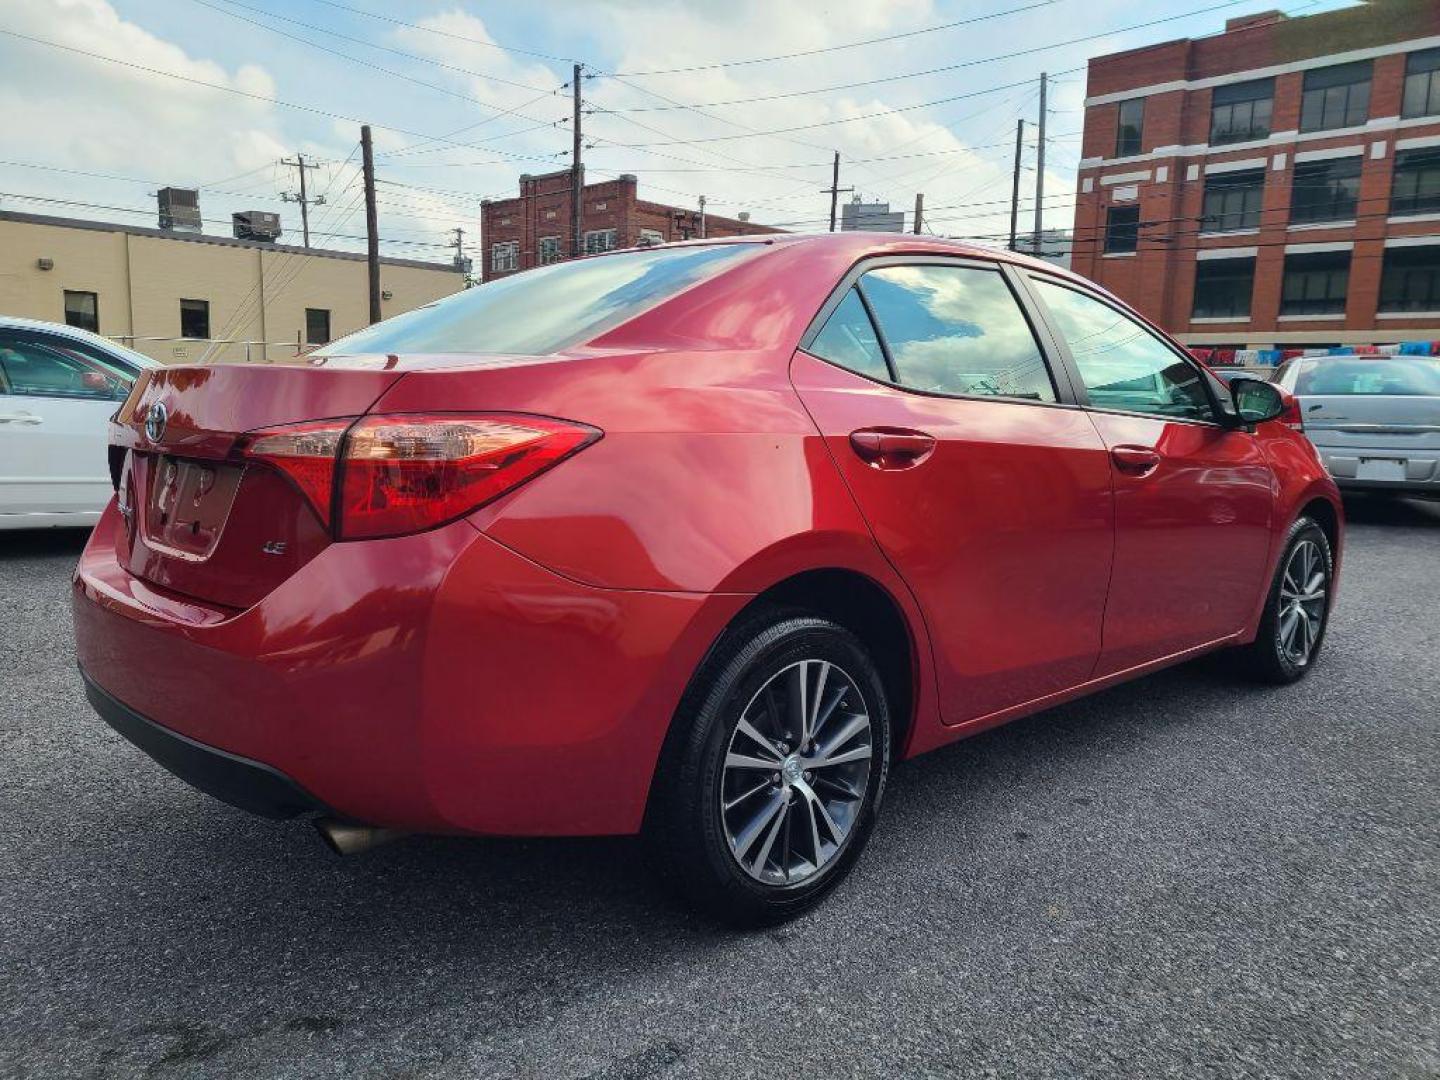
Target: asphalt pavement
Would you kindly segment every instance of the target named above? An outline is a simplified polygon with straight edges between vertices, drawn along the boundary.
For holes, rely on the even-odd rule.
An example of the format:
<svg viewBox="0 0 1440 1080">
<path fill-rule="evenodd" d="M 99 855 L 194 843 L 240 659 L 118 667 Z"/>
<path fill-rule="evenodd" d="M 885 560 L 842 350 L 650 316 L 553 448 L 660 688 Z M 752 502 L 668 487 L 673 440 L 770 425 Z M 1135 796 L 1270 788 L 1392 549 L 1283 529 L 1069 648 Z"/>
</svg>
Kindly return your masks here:
<svg viewBox="0 0 1440 1080">
<path fill-rule="evenodd" d="M 543 1077 L 547 1080 L 762 1076 L 1440 1078 L 1440 504 L 1355 502 L 1340 600 L 1320 666 L 1297 687 L 1261 690 L 1235 682 L 1222 658 L 1180 667 L 906 763 L 893 774 L 885 816 L 857 872 L 818 912 L 766 934 L 724 932 L 674 907 L 646 881 L 633 842 L 411 839 L 345 861 L 329 854 L 306 826 L 254 819 L 187 789 L 92 716 L 72 662 L 67 580 L 82 540 L 66 533 L 0 535 L 0 1077 Z"/>
</svg>

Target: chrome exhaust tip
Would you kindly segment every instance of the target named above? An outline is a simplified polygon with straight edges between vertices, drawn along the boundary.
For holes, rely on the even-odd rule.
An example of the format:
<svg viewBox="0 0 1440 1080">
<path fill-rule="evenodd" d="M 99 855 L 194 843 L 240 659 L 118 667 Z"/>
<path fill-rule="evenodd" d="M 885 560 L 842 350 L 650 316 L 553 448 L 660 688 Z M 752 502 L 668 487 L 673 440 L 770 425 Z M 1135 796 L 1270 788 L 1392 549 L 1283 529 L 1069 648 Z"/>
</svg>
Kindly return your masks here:
<svg viewBox="0 0 1440 1080">
<path fill-rule="evenodd" d="M 404 831 L 380 828 L 342 821 L 331 818 L 319 818 L 313 823 L 325 844 L 335 853 L 342 856 L 356 855 L 406 835 Z"/>
</svg>

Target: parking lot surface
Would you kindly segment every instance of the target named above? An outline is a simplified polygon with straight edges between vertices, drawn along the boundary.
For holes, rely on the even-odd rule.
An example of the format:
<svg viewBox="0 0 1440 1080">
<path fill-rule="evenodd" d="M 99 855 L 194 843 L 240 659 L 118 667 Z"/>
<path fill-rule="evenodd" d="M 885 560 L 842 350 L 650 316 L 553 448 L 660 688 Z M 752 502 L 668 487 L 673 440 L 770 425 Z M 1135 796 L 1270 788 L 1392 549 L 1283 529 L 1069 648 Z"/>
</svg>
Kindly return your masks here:
<svg viewBox="0 0 1440 1080">
<path fill-rule="evenodd" d="M 717 929 L 674 907 L 647 883 L 633 842 L 410 839 L 347 861 L 330 855 L 307 826 L 254 819 L 186 788 L 105 727 L 88 709 L 71 656 L 67 578 L 82 539 L 71 534 L 0 534 L 0 767 L 0 1076 L 333 1076 L 625 1078 L 725 1076 L 1202 1077 L 1440 1077 L 1440 504 L 1355 502 L 1338 607 L 1319 669 L 1295 688 L 1259 689 L 1234 682 L 1222 657 L 1193 664 L 1052 711 L 917 760 L 895 771 L 884 818 L 857 872 L 820 910 L 784 928 L 749 936 Z"/>
</svg>

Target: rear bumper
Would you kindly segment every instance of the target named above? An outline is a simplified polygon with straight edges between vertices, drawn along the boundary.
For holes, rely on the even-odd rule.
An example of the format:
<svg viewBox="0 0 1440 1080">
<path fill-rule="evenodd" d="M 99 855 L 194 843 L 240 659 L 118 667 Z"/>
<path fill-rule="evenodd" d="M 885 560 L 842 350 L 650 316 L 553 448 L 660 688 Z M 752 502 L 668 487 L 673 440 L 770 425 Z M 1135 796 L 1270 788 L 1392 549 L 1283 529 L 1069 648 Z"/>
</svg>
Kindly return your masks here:
<svg viewBox="0 0 1440 1080">
<path fill-rule="evenodd" d="M 1321 458 L 1339 488 L 1350 491 L 1384 491 L 1440 494 L 1440 454 L 1433 450 L 1412 450 L 1389 448 L 1359 449 L 1350 446 L 1342 447 L 1316 446 Z M 1395 463 L 1386 470 L 1390 475 L 1378 475 L 1371 462 Z"/>
<path fill-rule="evenodd" d="M 338 817 L 409 831 L 525 835 L 602 835 L 638 830 L 660 747 L 686 683 L 702 656 L 749 596 L 600 589 L 563 578 L 490 539 L 464 520 L 427 533 L 384 540 L 331 544 L 256 604 L 239 612 L 209 607 L 151 587 L 121 566 L 114 546 L 122 523 L 112 504 L 96 528 L 74 574 L 72 600 L 78 661 L 88 680 L 110 701 L 185 743 L 282 777 Z M 166 743 L 169 760 L 127 732 L 127 736 L 197 787 L 237 804 L 273 805 L 274 790 L 255 799 L 253 771 L 219 791 L 206 776 L 215 770 Z M 278 799 L 288 811 L 293 794 Z"/>
<path fill-rule="evenodd" d="M 329 809 L 289 777 L 270 766 L 204 744 L 156 724 L 106 693 L 82 672 L 88 699 L 99 716 L 120 734 L 177 777 L 201 791 L 238 808 L 265 817 L 283 819 L 306 813 L 326 813 Z"/>
</svg>

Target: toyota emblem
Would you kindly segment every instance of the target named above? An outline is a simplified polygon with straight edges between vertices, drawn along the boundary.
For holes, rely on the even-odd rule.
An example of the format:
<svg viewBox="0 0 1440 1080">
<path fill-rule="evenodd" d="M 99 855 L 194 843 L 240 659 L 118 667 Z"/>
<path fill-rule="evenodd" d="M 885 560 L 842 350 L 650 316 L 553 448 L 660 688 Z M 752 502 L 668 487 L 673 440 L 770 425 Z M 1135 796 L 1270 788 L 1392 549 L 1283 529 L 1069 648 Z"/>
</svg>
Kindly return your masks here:
<svg viewBox="0 0 1440 1080">
<path fill-rule="evenodd" d="M 158 443 L 163 436 L 168 420 L 168 411 L 163 402 L 156 401 L 152 404 L 147 411 L 144 423 L 144 430 L 147 437 L 152 443 Z"/>
</svg>

